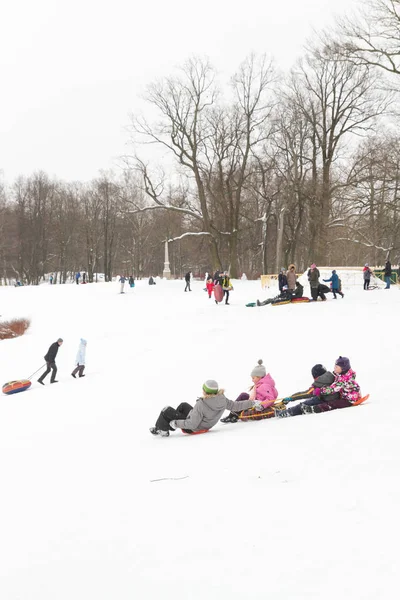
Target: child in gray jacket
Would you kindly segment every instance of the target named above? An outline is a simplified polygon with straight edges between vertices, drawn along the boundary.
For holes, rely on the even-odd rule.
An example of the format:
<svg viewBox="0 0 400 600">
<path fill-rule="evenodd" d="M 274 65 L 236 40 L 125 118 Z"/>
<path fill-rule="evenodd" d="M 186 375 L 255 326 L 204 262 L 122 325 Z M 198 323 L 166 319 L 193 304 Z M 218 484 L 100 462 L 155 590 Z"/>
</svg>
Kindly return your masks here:
<svg viewBox="0 0 400 600">
<path fill-rule="evenodd" d="M 226 398 L 223 391 L 219 389 L 218 383 L 214 380 L 207 380 L 203 385 L 203 393 L 202 397 L 198 399 L 194 407 L 187 403 L 182 403 L 175 409 L 169 405 L 163 408 L 156 422 L 155 427 L 150 427 L 150 432 L 154 435 L 169 436 L 169 432 L 179 428 L 186 433 L 194 433 L 211 429 L 219 420 L 223 413 L 226 409 L 236 413 L 253 407 L 259 410 L 263 408 L 260 401 L 255 400 L 233 401 Z"/>
</svg>

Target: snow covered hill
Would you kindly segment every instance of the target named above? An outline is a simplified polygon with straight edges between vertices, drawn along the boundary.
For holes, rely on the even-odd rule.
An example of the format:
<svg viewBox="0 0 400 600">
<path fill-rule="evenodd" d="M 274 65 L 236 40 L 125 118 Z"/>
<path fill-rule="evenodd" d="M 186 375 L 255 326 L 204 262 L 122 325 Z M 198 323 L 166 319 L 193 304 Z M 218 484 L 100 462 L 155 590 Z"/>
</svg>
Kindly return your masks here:
<svg viewBox="0 0 400 600">
<path fill-rule="evenodd" d="M 396 558 L 400 495 L 397 477 L 400 467 L 399 345 L 397 327 L 400 304 L 399 289 L 368 291 L 344 285 L 345 299 L 292 306 L 248 308 L 244 304 L 273 295 L 261 290 L 260 282 L 235 282 L 229 306 L 215 304 L 195 281 L 192 293 L 184 293 L 184 282 L 160 282 L 155 287 L 141 281 L 120 296 L 118 283 L 104 284 L 0 288 L 0 312 L 4 318 L 27 315 L 33 323 L 24 337 L 0 342 L 0 383 L 29 376 L 42 365 L 49 345 L 59 337 L 65 338 L 57 358 L 59 384 L 39 386 L 34 378 L 30 391 L 0 398 L 0 597 L 4 600 L 79 600 L 222 599 L 393 600 L 398 586 Z M 163 440 L 148 433 L 163 405 L 194 402 L 205 379 L 215 378 L 232 399 L 251 385 L 250 371 L 262 357 L 282 397 L 309 385 L 311 367 L 319 361 L 331 368 L 339 354 L 349 356 L 363 393 L 370 393 L 370 401 L 361 406 L 322 414 L 231 425 L 218 424 L 209 434 L 191 437 L 176 433 Z M 86 378 L 74 381 L 71 374 L 80 337 L 88 339 Z"/>
</svg>

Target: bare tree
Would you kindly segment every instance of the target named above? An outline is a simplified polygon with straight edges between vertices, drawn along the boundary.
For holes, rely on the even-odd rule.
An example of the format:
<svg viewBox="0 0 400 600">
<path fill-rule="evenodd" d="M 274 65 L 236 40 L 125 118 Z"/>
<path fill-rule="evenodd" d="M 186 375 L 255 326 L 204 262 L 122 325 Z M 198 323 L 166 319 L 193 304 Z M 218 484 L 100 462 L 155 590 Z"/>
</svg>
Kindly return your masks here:
<svg viewBox="0 0 400 600">
<path fill-rule="evenodd" d="M 312 171 L 314 194 L 311 206 L 311 249 L 315 260 L 321 264 L 325 261 L 327 230 L 330 214 L 333 189 L 331 176 L 333 163 L 339 158 L 339 153 L 343 148 L 343 144 L 350 134 L 363 135 L 373 128 L 375 118 L 383 113 L 387 106 L 388 99 L 376 93 L 376 79 L 368 65 L 358 66 L 342 60 L 332 48 L 325 47 L 321 50 L 316 47 L 299 66 L 299 70 L 293 73 L 291 86 L 296 98 L 297 105 L 312 129 L 311 137 L 312 145 Z"/>
<path fill-rule="evenodd" d="M 400 0 L 369 0 L 363 3 L 364 7 L 357 15 L 351 18 L 343 19 L 339 22 L 339 29 L 343 39 L 341 49 L 346 59 L 357 65 L 366 65 L 378 67 L 388 73 L 400 75 Z"/>
</svg>

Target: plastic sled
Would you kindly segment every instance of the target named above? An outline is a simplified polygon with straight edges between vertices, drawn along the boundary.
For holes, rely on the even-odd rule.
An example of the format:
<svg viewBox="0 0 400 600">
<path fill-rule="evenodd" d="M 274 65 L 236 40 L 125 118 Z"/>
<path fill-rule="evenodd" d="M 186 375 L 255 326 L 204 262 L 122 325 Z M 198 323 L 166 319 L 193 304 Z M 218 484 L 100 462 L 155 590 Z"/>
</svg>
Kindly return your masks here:
<svg viewBox="0 0 400 600">
<path fill-rule="evenodd" d="M 5 383 L 2 387 L 2 390 L 4 394 L 9 395 L 25 391 L 26 390 L 31 386 L 31 381 L 26 379 L 20 379 L 22 380 L 17 380 Z"/>
<path fill-rule="evenodd" d="M 200 434 L 206 433 L 210 430 L 207 429 L 202 430 L 196 431 L 190 433 L 186 431 L 182 430 L 182 434 L 183 433 L 186 435 L 191 435 L 189 436 Z"/>
<path fill-rule="evenodd" d="M 291 300 L 284 300 L 282 301 L 271 303 L 272 306 L 277 306 L 291 303 Z"/>
<path fill-rule="evenodd" d="M 354 401 L 353 406 L 356 406 L 361 404 L 366 401 L 369 397 L 369 394 L 367 394 L 367 395 L 361 398 L 355 402 Z"/>
</svg>

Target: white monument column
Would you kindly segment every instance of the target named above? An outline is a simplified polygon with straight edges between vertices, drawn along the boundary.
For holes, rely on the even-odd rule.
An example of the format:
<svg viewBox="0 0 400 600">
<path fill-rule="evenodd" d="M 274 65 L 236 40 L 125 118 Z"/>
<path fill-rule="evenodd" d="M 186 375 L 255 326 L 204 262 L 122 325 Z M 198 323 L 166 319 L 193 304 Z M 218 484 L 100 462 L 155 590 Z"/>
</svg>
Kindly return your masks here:
<svg viewBox="0 0 400 600">
<path fill-rule="evenodd" d="M 168 250 L 168 240 L 166 240 L 165 243 L 165 259 L 163 273 L 163 278 L 167 279 L 171 279 L 171 275 Z"/>
</svg>

